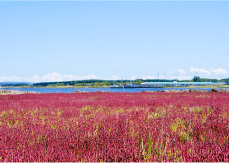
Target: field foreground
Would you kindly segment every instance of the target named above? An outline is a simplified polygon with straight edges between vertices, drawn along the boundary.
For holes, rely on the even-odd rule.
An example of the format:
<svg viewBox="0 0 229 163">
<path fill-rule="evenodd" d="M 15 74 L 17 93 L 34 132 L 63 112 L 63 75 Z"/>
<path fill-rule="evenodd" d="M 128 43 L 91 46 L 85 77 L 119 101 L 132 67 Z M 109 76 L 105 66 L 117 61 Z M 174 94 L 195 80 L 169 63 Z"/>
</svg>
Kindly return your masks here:
<svg viewBox="0 0 229 163">
<path fill-rule="evenodd" d="M 96 162 L 101 161 L 105 162 L 120 161 L 126 162 L 151 161 L 218 162 L 229 162 L 229 93 L 200 93 L 198 92 L 190 93 L 109 93 L 94 92 L 96 93 L 49 94 L 0 95 L 0 161 L 15 162 L 23 162 L 27 161 L 31 162 L 40 161 L 44 162 L 87 161 Z"/>
</svg>

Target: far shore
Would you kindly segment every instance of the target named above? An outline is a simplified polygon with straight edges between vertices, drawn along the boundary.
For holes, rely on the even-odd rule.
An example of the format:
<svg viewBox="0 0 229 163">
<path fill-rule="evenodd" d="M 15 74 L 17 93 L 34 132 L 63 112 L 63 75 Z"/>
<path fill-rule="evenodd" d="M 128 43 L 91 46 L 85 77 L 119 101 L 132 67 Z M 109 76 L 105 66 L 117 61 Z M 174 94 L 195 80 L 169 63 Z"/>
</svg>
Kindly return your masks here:
<svg viewBox="0 0 229 163">
<path fill-rule="evenodd" d="M 67 85 L 69 86 L 53 86 L 37 87 L 28 87 L 24 86 L 16 87 L 0 87 L 0 89 L 4 89 L 17 88 L 110 88 L 110 86 L 77 86 L 73 87 L 72 85 Z M 188 89 L 201 88 L 229 88 L 229 85 L 208 85 L 204 86 L 196 86 L 180 87 L 162 87 L 165 88 L 184 88 Z"/>
<path fill-rule="evenodd" d="M 229 92 L 229 89 L 225 89 L 221 88 L 217 89 L 213 88 L 208 91 L 204 90 L 206 89 L 200 90 L 193 88 L 189 88 L 191 89 L 184 89 L 180 90 L 170 89 L 160 90 L 150 91 L 144 90 L 141 92 L 175 92 L 173 93 L 180 92 Z M 0 95 L 10 95 L 27 94 L 41 94 L 36 92 L 30 91 L 22 91 L 14 90 L 6 89 L 4 90 L 0 89 Z M 76 93 L 89 92 L 84 90 L 85 91 L 76 90 L 74 93 Z M 106 91 L 100 91 L 103 92 L 108 92 Z"/>
</svg>

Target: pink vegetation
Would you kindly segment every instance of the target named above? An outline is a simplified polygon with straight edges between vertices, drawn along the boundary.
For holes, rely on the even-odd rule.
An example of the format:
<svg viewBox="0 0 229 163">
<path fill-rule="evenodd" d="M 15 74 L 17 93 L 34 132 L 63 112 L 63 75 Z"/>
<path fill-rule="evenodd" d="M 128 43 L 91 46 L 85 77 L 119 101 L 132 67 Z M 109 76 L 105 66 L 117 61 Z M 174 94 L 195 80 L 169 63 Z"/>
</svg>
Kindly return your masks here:
<svg viewBox="0 0 229 163">
<path fill-rule="evenodd" d="M 104 93 L 97 92 L 93 93 L 57 94 L 35 94 L 13 95 L 0 95 L 0 161 L 13 162 L 33 162 L 40 161 L 44 162 L 97 161 L 109 162 L 116 161 L 130 162 L 145 161 L 162 161 L 205 162 L 229 162 L 229 93 Z"/>
</svg>

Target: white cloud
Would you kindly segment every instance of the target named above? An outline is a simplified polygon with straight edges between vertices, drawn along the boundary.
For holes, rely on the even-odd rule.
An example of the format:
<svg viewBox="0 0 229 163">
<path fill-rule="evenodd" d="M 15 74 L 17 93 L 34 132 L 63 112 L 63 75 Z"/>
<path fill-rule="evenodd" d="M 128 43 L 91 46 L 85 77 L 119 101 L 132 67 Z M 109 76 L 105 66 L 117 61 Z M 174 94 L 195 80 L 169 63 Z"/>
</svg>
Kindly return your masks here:
<svg viewBox="0 0 229 163">
<path fill-rule="evenodd" d="M 79 80 L 90 79 L 103 79 L 99 77 L 97 77 L 94 75 L 90 74 L 86 76 L 82 76 L 66 75 L 62 75 L 58 73 L 52 72 L 54 73 L 43 75 L 45 76 L 39 77 L 36 75 L 29 77 L 25 77 L 9 76 L 10 77 L 4 76 L 0 77 L 0 82 L 8 81 L 23 82 L 46 82 L 63 81 Z"/>
<path fill-rule="evenodd" d="M 135 80 L 136 78 L 136 76 L 134 74 L 133 76 L 128 79 L 131 80 Z"/>
<path fill-rule="evenodd" d="M 146 76 L 142 76 L 141 79 L 156 79 L 156 77 L 152 75 L 148 75 Z"/>
<path fill-rule="evenodd" d="M 185 74 L 186 72 L 182 69 L 178 69 L 177 71 L 181 74 Z"/>
<path fill-rule="evenodd" d="M 224 75 L 228 73 L 227 71 L 222 69 L 223 68 L 219 68 L 217 69 L 211 69 L 210 71 L 216 75 Z"/>
<path fill-rule="evenodd" d="M 15 76 L 9 76 L 11 77 L 6 76 L 2 76 L 1 78 L 0 76 L 0 81 L 4 81 L 2 82 L 7 81 L 19 81 L 20 83 L 21 79 L 22 78 Z"/>
<path fill-rule="evenodd" d="M 121 79 L 126 80 L 126 78 L 125 79 L 123 78 L 121 78 L 115 75 L 112 75 L 112 77 L 108 79 L 111 80 L 123 80 Z M 136 76 L 134 75 L 129 78 L 127 80 L 135 80 L 136 78 Z"/>
<path fill-rule="evenodd" d="M 167 72 L 169 78 L 172 79 L 184 80 L 186 79 L 188 80 L 193 78 L 193 76 L 200 76 L 202 78 L 215 78 L 217 79 L 228 78 L 229 72 L 220 68 L 207 70 L 202 68 L 200 69 L 192 67 L 191 67 L 189 71 L 187 71 L 187 72 L 182 69 L 179 69 L 172 71 Z"/>
<path fill-rule="evenodd" d="M 115 75 L 112 75 L 112 77 L 108 79 L 111 80 L 120 80 L 121 78 Z"/>
<path fill-rule="evenodd" d="M 182 69 L 178 69 L 173 71 L 169 71 L 166 73 L 171 74 L 177 74 L 182 75 L 186 74 L 186 71 Z"/>
<path fill-rule="evenodd" d="M 190 75 L 194 75 L 195 76 L 197 75 L 201 77 L 202 78 L 218 78 L 216 79 L 224 78 L 228 77 L 229 73 L 229 72 L 221 68 L 213 69 L 211 67 L 210 71 L 203 69 L 204 68 L 200 69 L 191 67 L 189 73 L 190 71 Z"/>
<path fill-rule="evenodd" d="M 173 79 L 184 80 L 190 80 L 194 77 L 191 75 L 174 75 L 170 76 L 166 79 L 168 80 L 172 79 L 171 80 Z"/>
<path fill-rule="evenodd" d="M 160 79 L 164 79 L 166 78 L 167 80 L 172 79 L 185 80 L 185 79 L 189 80 L 193 78 L 193 76 L 199 76 L 202 78 L 213 78 L 220 79 L 227 78 L 229 77 L 229 73 L 228 71 L 221 68 L 214 69 L 212 68 L 209 70 L 195 68 L 191 67 L 189 71 L 186 71 L 182 69 L 179 69 L 172 71 L 167 72 L 166 75 L 161 75 L 159 76 Z M 62 75 L 58 73 L 54 72 L 53 73 L 44 75 L 40 77 L 36 75 L 29 77 L 8 76 L 4 76 L 0 77 L 0 82 L 31 82 L 35 83 L 40 82 L 46 82 L 65 81 L 79 80 L 90 79 L 104 79 L 105 81 L 105 78 L 98 77 L 92 74 L 90 74 L 86 76 L 66 75 Z M 158 79 L 158 77 L 154 74 L 150 75 L 148 75 L 140 77 L 137 77 L 134 75 L 127 79 L 129 80 L 134 80 L 138 78 L 145 79 Z M 115 75 L 111 75 L 113 76 L 108 80 L 120 80 L 123 79 Z"/>
<path fill-rule="evenodd" d="M 167 80 L 172 79 L 185 80 L 189 80 L 193 78 L 193 76 L 189 75 L 185 70 L 181 69 L 178 69 L 173 71 L 169 71 L 165 74 L 167 74 L 167 79 L 166 77 Z"/>
<path fill-rule="evenodd" d="M 195 68 L 191 67 L 189 72 L 192 73 L 203 74 L 210 75 L 210 72 L 202 68 L 202 69 Z"/>
</svg>

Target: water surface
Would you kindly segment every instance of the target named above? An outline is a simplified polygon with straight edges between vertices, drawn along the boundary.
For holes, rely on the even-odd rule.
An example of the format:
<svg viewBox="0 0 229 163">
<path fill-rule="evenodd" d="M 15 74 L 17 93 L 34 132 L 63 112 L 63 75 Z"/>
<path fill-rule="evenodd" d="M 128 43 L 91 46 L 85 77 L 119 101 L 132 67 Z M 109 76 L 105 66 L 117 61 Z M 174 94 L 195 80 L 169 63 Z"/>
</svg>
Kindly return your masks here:
<svg viewBox="0 0 229 163">
<path fill-rule="evenodd" d="M 111 92 L 135 92 L 150 91 L 154 91 L 171 90 L 186 90 L 189 88 L 125 88 L 123 91 L 123 88 L 89 88 L 75 88 L 75 91 L 81 91 L 94 92 L 98 91 L 100 92 L 104 91 Z M 29 88 L 28 90 L 32 92 L 41 93 L 73 93 L 74 91 L 74 89 L 72 88 Z M 27 91 L 27 88 L 10 88 L 11 90 L 26 91 Z M 195 88 L 193 89 L 200 90 L 204 90 L 208 91 L 212 89 L 213 88 Z"/>
</svg>

